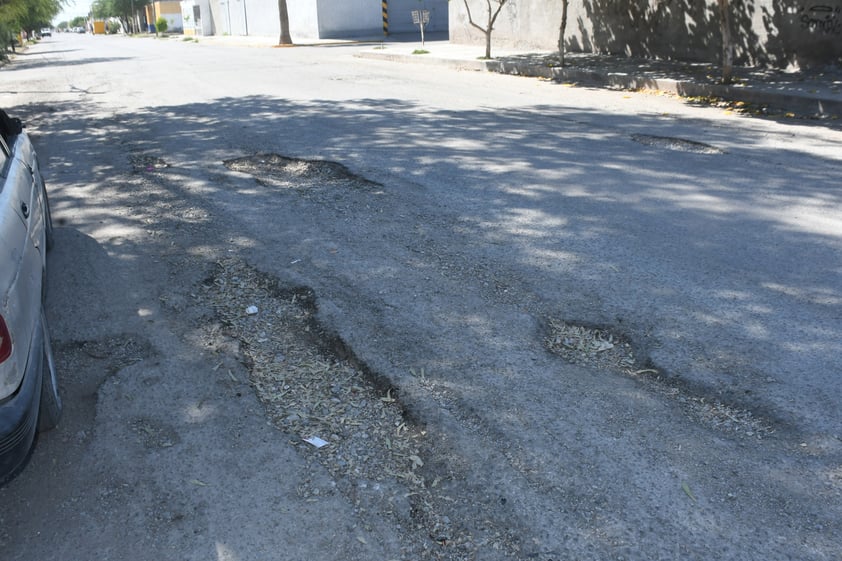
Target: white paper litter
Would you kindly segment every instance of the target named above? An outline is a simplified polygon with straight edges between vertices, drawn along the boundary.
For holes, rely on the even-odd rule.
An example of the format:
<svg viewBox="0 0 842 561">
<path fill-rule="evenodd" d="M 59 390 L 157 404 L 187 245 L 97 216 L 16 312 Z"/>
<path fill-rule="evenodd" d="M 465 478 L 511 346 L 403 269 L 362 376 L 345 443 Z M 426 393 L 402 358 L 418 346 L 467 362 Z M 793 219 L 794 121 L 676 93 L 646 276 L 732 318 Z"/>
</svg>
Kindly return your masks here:
<svg viewBox="0 0 842 561">
<path fill-rule="evenodd" d="M 328 444 L 328 442 L 318 437 L 310 437 L 303 440 L 317 448 L 320 448 Z"/>
</svg>

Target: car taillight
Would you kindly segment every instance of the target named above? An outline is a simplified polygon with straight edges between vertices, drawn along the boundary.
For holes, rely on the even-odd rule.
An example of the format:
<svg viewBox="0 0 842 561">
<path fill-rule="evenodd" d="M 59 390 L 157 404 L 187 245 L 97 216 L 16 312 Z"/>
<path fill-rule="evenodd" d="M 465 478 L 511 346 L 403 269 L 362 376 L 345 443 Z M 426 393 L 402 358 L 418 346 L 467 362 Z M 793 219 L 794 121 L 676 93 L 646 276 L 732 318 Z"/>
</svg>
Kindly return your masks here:
<svg viewBox="0 0 842 561">
<path fill-rule="evenodd" d="M 2 316 L 0 316 L 0 363 L 4 362 L 11 356 L 12 350 L 12 342 L 11 337 L 5 322 Z"/>
</svg>

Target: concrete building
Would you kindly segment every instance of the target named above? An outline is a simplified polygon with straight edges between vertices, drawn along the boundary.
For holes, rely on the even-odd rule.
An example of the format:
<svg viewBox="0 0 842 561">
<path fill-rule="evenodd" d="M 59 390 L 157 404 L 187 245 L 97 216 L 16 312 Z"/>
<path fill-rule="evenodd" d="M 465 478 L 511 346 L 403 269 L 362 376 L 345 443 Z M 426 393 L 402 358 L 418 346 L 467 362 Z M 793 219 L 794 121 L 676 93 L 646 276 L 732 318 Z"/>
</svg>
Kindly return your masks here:
<svg viewBox="0 0 842 561">
<path fill-rule="evenodd" d="M 212 35 L 213 31 L 210 4 L 210 0 L 183 0 L 180 2 L 182 18 L 184 29 L 184 34 L 188 36 L 193 36 Z"/>
<path fill-rule="evenodd" d="M 177 0 L 161 0 L 153 2 L 145 7 L 145 15 L 150 28 L 149 31 L 154 31 L 153 26 L 159 17 L 163 17 L 167 22 L 167 32 L 181 33 L 183 30 L 183 23 L 180 2 Z"/>
<path fill-rule="evenodd" d="M 565 44 L 567 50 L 707 62 L 718 60 L 722 50 L 717 0 L 570 0 Z M 732 35 L 736 45 L 736 63 L 778 66 L 819 66 L 842 63 L 842 0 L 730 0 Z M 492 36 L 493 45 L 548 50 L 556 50 L 561 19 L 561 0 L 510 0 L 501 11 Z M 449 29 L 451 42 L 484 45 L 484 35 L 469 25 L 464 0 L 454 0 L 449 3 Z M 486 0 L 468 0 L 472 15 L 479 24 L 485 26 Z"/>
</svg>

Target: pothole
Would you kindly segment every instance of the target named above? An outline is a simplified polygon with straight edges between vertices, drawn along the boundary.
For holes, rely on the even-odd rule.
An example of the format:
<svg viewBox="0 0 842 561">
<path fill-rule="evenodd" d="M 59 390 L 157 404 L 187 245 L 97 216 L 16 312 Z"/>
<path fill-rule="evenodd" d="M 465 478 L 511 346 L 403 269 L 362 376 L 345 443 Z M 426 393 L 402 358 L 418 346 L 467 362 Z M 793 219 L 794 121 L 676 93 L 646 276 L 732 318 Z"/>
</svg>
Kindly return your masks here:
<svg viewBox="0 0 842 561">
<path fill-rule="evenodd" d="M 608 369 L 630 374 L 635 364 L 635 358 L 630 344 L 606 329 L 593 328 L 572 324 L 557 320 L 549 320 L 550 333 L 545 342 L 551 351 L 573 364 L 600 369 Z"/>
<path fill-rule="evenodd" d="M 141 340 L 131 335 L 116 335 L 102 339 L 65 343 L 60 348 L 75 348 L 91 358 L 105 361 L 107 365 L 105 369 L 112 374 L 133 364 L 154 356 L 154 349 L 148 341 Z"/>
<path fill-rule="evenodd" d="M 180 442 L 180 439 L 177 432 L 173 427 L 160 424 L 154 420 L 146 418 L 136 418 L 128 424 L 137 437 L 138 442 L 148 449 L 169 448 Z"/>
<path fill-rule="evenodd" d="M 230 170 L 252 175 L 260 182 L 280 187 L 294 187 L 299 189 L 328 184 L 343 184 L 347 186 L 370 187 L 380 185 L 350 171 L 347 167 L 340 163 L 324 160 L 310 160 L 288 157 L 276 154 L 267 153 L 235 159 L 226 160 L 222 163 Z"/>
<path fill-rule="evenodd" d="M 634 141 L 644 145 L 678 151 L 705 154 L 723 154 L 722 150 L 711 145 L 696 141 L 681 138 L 643 134 L 632 134 L 630 138 Z"/>
<path fill-rule="evenodd" d="M 164 159 L 148 154 L 138 153 L 130 154 L 130 162 L 135 173 L 147 171 L 148 172 L 170 167 L 168 163 Z"/>
<path fill-rule="evenodd" d="M 196 296 L 214 309 L 220 324 L 206 327 L 205 345 L 220 353 L 231 353 L 231 345 L 221 343 L 222 339 L 238 341 L 242 360 L 250 370 L 250 382 L 274 426 L 284 433 L 305 457 L 322 464 L 337 481 L 337 485 L 361 514 L 372 512 L 395 518 L 398 525 L 408 529 L 407 558 L 440 558 L 428 552 L 440 546 L 440 538 L 446 534 L 450 559 L 470 558 L 471 537 L 437 507 L 436 487 L 442 479 L 431 466 L 435 464 L 424 450 L 430 450 L 423 428 L 409 421 L 402 410 L 396 390 L 370 372 L 333 335 L 323 332 L 315 319 L 315 298 L 308 289 L 289 289 L 279 286 L 276 280 L 233 258 L 219 261 L 214 274 L 203 283 Z M 310 499 L 326 491 L 304 485 L 297 490 L 302 497 Z M 461 550 L 464 555 L 452 555 Z"/>
<path fill-rule="evenodd" d="M 741 436 L 761 438 L 774 432 L 770 425 L 747 410 L 704 396 L 696 395 L 672 382 L 655 367 L 637 368 L 638 363 L 631 345 L 625 339 L 605 328 L 596 328 L 573 324 L 557 320 L 549 320 L 549 334 L 544 341 L 548 349 L 570 363 L 594 369 L 614 371 L 646 382 L 651 390 L 679 402 L 690 417 L 714 429 Z"/>
</svg>

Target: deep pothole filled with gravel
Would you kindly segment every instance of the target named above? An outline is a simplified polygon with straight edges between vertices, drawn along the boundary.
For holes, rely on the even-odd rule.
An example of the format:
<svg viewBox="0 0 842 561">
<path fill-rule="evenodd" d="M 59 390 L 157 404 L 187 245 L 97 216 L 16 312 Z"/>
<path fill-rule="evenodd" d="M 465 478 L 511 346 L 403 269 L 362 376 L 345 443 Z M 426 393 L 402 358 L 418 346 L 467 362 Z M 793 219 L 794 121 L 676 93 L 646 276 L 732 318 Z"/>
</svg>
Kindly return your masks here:
<svg viewBox="0 0 842 561">
<path fill-rule="evenodd" d="M 390 518 L 401 528 L 402 559 L 475 559 L 476 547 L 470 534 L 458 521 L 451 520 L 436 488 L 445 477 L 430 469 L 425 430 L 409 421 L 401 407 L 398 392 L 366 370 L 333 335 L 323 332 L 315 319 L 315 297 L 308 289 L 288 289 L 235 257 L 217 262 L 214 273 L 199 288 L 195 297 L 213 308 L 218 322 L 206 327 L 205 345 L 221 352 L 235 352 L 250 370 L 250 381 L 272 422 L 304 456 L 323 465 L 361 516 L 373 514 Z M 326 491 L 303 484 L 297 491 L 306 500 Z"/>
<path fill-rule="evenodd" d="M 770 425 L 749 411 L 704 396 L 694 395 L 675 384 L 670 383 L 664 374 L 654 367 L 638 367 L 642 362 L 636 357 L 632 346 L 626 339 L 607 328 L 590 327 L 553 319 L 549 321 L 549 332 L 544 342 L 548 349 L 570 363 L 590 368 L 612 371 L 644 381 L 650 389 L 679 403 L 691 418 L 714 429 L 735 435 L 761 439 L 775 432 Z"/>
<path fill-rule="evenodd" d="M 227 160 L 222 163 L 230 170 L 252 175 L 259 183 L 270 186 L 305 191 L 314 187 L 327 186 L 341 186 L 358 189 L 379 187 L 380 185 L 352 172 L 343 164 L 325 160 L 310 160 L 291 157 L 270 153 L 263 153 L 250 156 Z"/>
<path fill-rule="evenodd" d="M 632 134 L 630 138 L 634 141 L 647 146 L 666 149 L 675 151 L 688 152 L 702 154 L 723 154 L 722 150 L 706 143 L 676 137 L 672 137 L 643 134 Z"/>
</svg>

